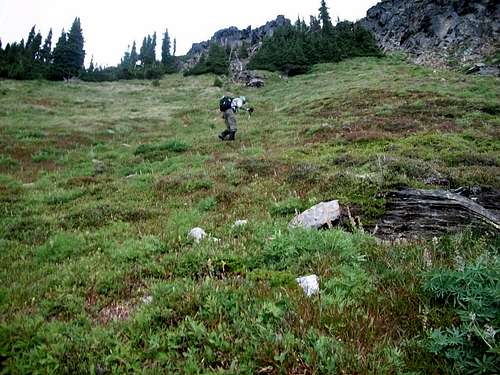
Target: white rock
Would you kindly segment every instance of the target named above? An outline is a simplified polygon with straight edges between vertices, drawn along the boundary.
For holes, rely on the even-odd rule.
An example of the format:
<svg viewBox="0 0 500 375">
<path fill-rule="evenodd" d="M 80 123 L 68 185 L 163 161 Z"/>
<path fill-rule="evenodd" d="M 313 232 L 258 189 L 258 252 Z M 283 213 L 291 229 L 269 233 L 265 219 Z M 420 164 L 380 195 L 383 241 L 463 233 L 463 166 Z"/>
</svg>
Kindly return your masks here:
<svg viewBox="0 0 500 375">
<path fill-rule="evenodd" d="M 193 238 L 196 243 L 198 243 L 205 238 L 207 234 L 206 233 L 202 228 L 196 227 L 198 228 L 193 228 L 189 233 L 189 237 Z"/>
<path fill-rule="evenodd" d="M 147 305 L 151 304 L 153 301 L 153 296 L 149 295 L 142 297 L 142 302 Z"/>
<path fill-rule="evenodd" d="M 308 276 L 300 277 L 296 279 L 298 283 L 302 288 L 307 296 L 309 297 L 315 294 L 319 293 L 319 286 L 318 277 L 315 275 L 310 275 Z"/>
<path fill-rule="evenodd" d="M 339 204 L 337 200 L 326 202 L 322 202 L 312 207 L 295 217 L 289 224 L 289 228 L 303 228 L 307 229 L 314 228 L 318 229 L 324 226 L 330 226 L 340 218 L 341 213 Z"/>
<path fill-rule="evenodd" d="M 237 220 L 233 225 L 233 227 L 239 227 L 244 226 L 248 224 L 248 220 Z"/>
</svg>

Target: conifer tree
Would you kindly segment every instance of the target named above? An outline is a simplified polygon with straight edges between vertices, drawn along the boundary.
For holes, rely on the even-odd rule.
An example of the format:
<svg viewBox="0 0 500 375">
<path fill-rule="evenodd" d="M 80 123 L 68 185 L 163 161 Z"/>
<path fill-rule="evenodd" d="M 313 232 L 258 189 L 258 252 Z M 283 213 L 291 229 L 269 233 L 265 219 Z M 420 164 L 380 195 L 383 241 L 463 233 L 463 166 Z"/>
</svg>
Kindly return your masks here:
<svg viewBox="0 0 500 375">
<path fill-rule="evenodd" d="M 328 35 L 332 35 L 331 34 L 333 30 L 333 27 L 330 16 L 328 11 L 328 7 L 326 6 L 326 2 L 325 0 L 321 0 L 321 5 L 319 9 L 319 18 L 321 22 L 323 32 Z"/>
<path fill-rule="evenodd" d="M 77 16 L 74 21 L 68 34 L 67 40 L 68 56 L 67 55 L 69 72 L 72 76 L 77 76 L 84 67 L 85 52 L 83 48 L 84 46 L 84 40 L 82 31 L 81 26 L 80 20 Z"/>
<path fill-rule="evenodd" d="M 46 64 L 50 64 L 51 62 L 52 39 L 52 29 L 50 29 L 48 34 L 43 44 L 43 46 L 41 50 L 41 60 Z"/>
<path fill-rule="evenodd" d="M 151 37 L 151 42 L 149 46 L 149 51 L 148 49 L 149 55 L 148 53 L 149 59 L 150 65 L 151 65 L 155 64 L 156 60 L 156 47 L 157 43 L 156 38 L 157 40 L 156 32 L 154 32 L 153 35 L 152 39 Z"/>
<path fill-rule="evenodd" d="M 176 38 L 174 38 L 173 47 L 173 51 L 172 56 L 176 56 L 177 44 Z"/>
<path fill-rule="evenodd" d="M 67 35 L 63 28 L 61 35 L 58 40 L 55 47 L 52 55 L 53 61 L 50 71 L 50 78 L 52 79 L 59 80 L 64 78 L 68 78 L 71 76 L 69 64 L 69 51 L 67 37 Z"/>
<path fill-rule="evenodd" d="M 171 47 L 170 39 L 168 31 L 168 29 L 166 29 L 165 33 L 164 33 L 162 45 L 161 60 L 162 63 L 165 67 L 170 61 L 171 55 L 170 51 Z"/>
<path fill-rule="evenodd" d="M 141 65 L 144 66 L 147 53 L 147 48 L 148 42 L 147 37 L 144 37 L 141 48 L 140 47 L 139 60 L 141 61 Z"/>
<path fill-rule="evenodd" d="M 134 69 L 139 59 L 136 48 L 136 43 L 137 42 L 133 41 L 132 50 L 131 48 L 130 57 L 130 63 L 129 67 Z"/>
</svg>

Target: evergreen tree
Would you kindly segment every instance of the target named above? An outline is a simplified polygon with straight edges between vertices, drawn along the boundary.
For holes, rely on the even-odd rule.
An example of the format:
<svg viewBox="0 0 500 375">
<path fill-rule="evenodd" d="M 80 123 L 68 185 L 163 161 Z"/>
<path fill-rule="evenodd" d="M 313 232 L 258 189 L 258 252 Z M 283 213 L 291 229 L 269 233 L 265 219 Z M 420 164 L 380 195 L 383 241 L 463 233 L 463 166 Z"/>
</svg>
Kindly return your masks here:
<svg viewBox="0 0 500 375">
<path fill-rule="evenodd" d="M 139 59 L 136 48 L 136 43 L 137 42 L 133 41 L 132 50 L 131 48 L 130 57 L 130 63 L 129 67 L 131 68 L 135 68 L 137 63 Z"/>
<path fill-rule="evenodd" d="M 333 31 L 333 26 L 331 20 L 325 0 L 321 0 L 321 5 L 319 9 L 319 18 L 321 22 L 323 32 L 328 35 L 331 35 Z"/>
<path fill-rule="evenodd" d="M 35 37 L 35 26 L 37 25 L 34 25 L 30 31 L 26 44 L 26 49 L 30 49 Z"/>
<path fill-rule="evenodd" d="M 81 26 L 80 20 L 77 16 L 74 21 L 72 25 L 67 38 L 68 58 L 67 64 L 68 64 L 69 73 L 73 76 L 78 76 L 84 67 L 85 52 L 83 48 L 84 46 L 84 40 L 82 31 Z"/>
<path fill-rule="evenodd" d="M 331 22 L 325 0 L 321 1 L 319 21 L 316 17 L 311 16 L 309 26 L 299 19 L 293 25 L 285 25 L 276 30 L 272 36 L 264 40 L 260 48 L 250 61 L 249 67 L 255 69 L 265 69 L 273 71 L 277 70 L 290 75 L 302 74 L 308 71 L 310 66 L 318 63 L 335 62 L 348 58 L 358 56 L 380 56 L 380 52 L 371 33 L 359 26 L 347 21 L 340 22 L 334 27 Z"/>
<path fill-rule="evenodd" d="M 58 40 L 52 54 L 53 62 L 51 66 L 50 73 L 50 79 L 60 80 L 64 78 L 68 78 L 72 76 L 71 75 L 69 64 L 69 52 L 67 35 L 63 28 L 61 35 Z"/>
<path fill-rule="evenodd" d="M 157 39 L 156 32 L 154 32 L 153 35 L 149 49 L 149 58 L 151 65 L 155 64 L 156 62 L 156 53 Z"/>
<path fill-rule="evenodd" d="M 177 44 L 176 38 L 174 38 L 173 49 L 173 51 L 172 55 L 175 56 L 176 56 Z"/>
<path fill-rule="evenodd" d="M 212 43 L 207 54 L 203 54 L 197 64 L 190 70 L 184 73 L 184 75 L 198 75 L 207 73 L 222 74 L 227 74 L 229 67 L 229 56 L 227 50 L 222 46 L 216 43 Z"/>
<path fill-rule="evenodd" d="M 47 65 L 51 63 L 51 59 L 52 41 L 52 29 L 50 29 L 48 34 L 43 44 L 43 46 L 41 50 L 41 60 Z"/>
<path fill-rule="evenodd" d="M 170 51 L 171 47 L 170 39 L 168 31 L 168 29 L 166 29 L 165 33 L 164 33 L 162 45 L 161 60 L 162 63 L 165 67 L 170 61 L 171 55 Z"/>
<path fill-rule="evenodd" d="M 142 45 L 140 49 L 139 58 L 140 62 L 141 60 L 141 65 L 144 66 L 147 53 L 147 48 L 148 42 L 147 37 L 144 37 Z"/>
</svg>

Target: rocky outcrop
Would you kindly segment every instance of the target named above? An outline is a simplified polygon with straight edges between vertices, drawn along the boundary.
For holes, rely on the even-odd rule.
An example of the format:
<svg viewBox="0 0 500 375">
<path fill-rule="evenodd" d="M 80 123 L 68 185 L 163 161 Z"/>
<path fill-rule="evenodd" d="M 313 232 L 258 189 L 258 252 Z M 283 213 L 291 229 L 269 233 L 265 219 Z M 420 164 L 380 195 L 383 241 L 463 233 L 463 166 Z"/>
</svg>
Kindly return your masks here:
<svg viewBox="0 0 500 375">
<path fill-rule="evenodd" d="M 250 25 L 246 29 L 241 30 L 234 26 L 217 31 L 210 40 L 199 43 L 194 43 L 187 54 L 187 58 L 194 58 L 207 51 L 211 43 L 215 43 L 235 49 L 241 47 L 244 43 L 250 48 L 259 44 L 267 36 L 271 36 L 278 27 L 288 24 L 291 22 L 281 14 L 275 20 L 268 22 L 264 25 L 253 30 Z"/>
<path fill-rule="evenodd" d="M 487 56 L 493 55 L 500 48 L 500 3 L 496 0 L 385 0 L 368 10 L 367 17 L 360 21 L 363 26 L 374 33 L 381 47 L 386 51 L 404 51 L 410 54 L 415 62 L 435 66 L 460 66 L 474 64 L 481 61 Z"/>
<path fill-rule="evenodd" d="M 261 78 L 246 70 L 246 66 L 248 62 L 248 56 L 251 56 L 260 46 L 265 37 L 272 36 L 277 28 L 284 25 L 291 24 L 290 20 L 280 14 L 275 20 L 271 21 L 260 27 L 253 29 L 249 25 L 246 29 L 241 30 L 236 27 L 231 27 L 217 31 L 210 40 L 199 43 L 194 43 L 186 56 L 186 61 L 183 65 L 184 70 L 192 68 L 199 60 L 201 56 L 209 50 L 211 44 L 215 43 L 227 47 L 232 50 L 230 69 L 234 78 L 247 84 L 252 80 Z M 242 45 L 245 51 L 244 56 L 240 56 Z"/>
</svg>

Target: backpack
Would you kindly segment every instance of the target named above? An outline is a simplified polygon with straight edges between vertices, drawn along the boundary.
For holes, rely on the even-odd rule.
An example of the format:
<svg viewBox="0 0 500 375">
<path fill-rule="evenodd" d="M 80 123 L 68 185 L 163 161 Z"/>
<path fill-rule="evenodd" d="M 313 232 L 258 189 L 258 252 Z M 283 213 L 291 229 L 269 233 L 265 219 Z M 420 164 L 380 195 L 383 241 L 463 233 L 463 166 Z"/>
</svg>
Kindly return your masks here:
<svg viewBox="0 0 500 375">
<path fill-rule="evenodd" d="M 219 107 L 221 112 L 225 112 L 227 110 L 232 108 L 232 104 L 233 98 L 226 96 L 225 96 L 220 99 Z"/>
</svg>

